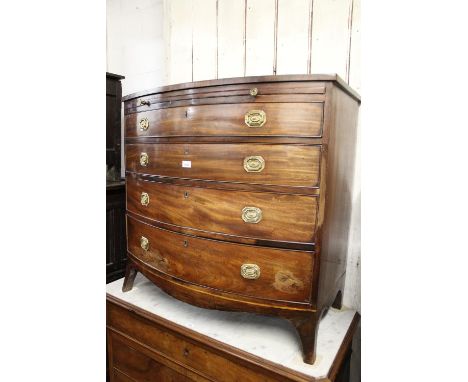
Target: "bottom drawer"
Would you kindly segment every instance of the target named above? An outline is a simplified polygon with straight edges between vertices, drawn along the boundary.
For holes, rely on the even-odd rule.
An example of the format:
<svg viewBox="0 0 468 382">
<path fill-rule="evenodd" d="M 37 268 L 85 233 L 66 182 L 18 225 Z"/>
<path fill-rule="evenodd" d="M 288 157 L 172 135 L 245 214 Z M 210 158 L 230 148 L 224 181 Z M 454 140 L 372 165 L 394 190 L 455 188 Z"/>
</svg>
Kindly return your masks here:
<svg viewBox="0 0 468 382">
<path fill-rule="evenodd" d="M 247 245 L 212 240 L 193 237 L 172 232 L 152 226 L 127 216 L 128 251 L 148 266 L 177 279 L 210 288 L 256 298 L 278 301 L 279 300 L 300 303 L 309 303 L 311 294 L 314 252 L 288 250 Z"/>
</svg>

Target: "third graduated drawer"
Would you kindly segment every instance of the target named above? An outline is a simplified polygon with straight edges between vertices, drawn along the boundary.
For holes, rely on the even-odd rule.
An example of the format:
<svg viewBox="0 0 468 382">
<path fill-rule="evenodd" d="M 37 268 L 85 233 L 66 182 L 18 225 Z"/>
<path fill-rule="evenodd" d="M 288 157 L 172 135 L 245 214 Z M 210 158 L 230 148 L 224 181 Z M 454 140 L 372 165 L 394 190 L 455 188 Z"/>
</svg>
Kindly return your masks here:
<svg viewBox="0 0 468 382">
<path fill-rule="evenodd" d="M 187 186 L 146 180 L 135 174 L 127 174 L 127 210 L 155 221 L 196 230 L 195 234 L 200 235 L 200 231 L 258 239 L 288 242 L 309 243 L 314 243 L 318 204 L 318 196 L 228 190 Z"/>
<path fill-rule="evenodd" d="M 248 143 L 229 144 L 199 143 L 183 143 L 147 144 L 126 144 L 126 171 L 143 174 L 186 179 L 256 184 L 291 187 L 318 188 L 320 179 L 321 145 L 299 144 L 270 144 Z"/>
<path fill-rule="evenodd" d="M 158 228 L 133 218 L 127 215 L 128 251 L 131 257 L 169 278 L 175 278 L 182 281 L 217 290 L 261 299 L 289 301 L 299 303 L 305 303 L 310 302 L 312 287 L 311 275 L 314 269 L 314 252 L 308 251 L 289 250 L 240 244 L 201 238 L 181 234 Z"/>
</svg>

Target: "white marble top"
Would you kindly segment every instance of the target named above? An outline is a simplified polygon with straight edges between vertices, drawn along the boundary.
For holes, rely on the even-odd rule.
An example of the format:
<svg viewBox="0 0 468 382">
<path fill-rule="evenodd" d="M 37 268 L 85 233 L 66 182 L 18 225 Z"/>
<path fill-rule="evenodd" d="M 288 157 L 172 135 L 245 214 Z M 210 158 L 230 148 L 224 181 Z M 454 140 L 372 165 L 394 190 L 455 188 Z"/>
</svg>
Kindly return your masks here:
<svg viewBox="0 0 468 382">
<path fill-rule="evenodd" d="M 356 312 L 345 308 L 341 310 L 331 309 L 320 322 L 317 343 L 317 358 L 313 366 L 303 363 L 300 340 L 293 326 L 287 320 L 275 317 L 263 316 L 250 313 L 228 312 L 204 309 L 193 306 L 175 299 L 164 292 L 138 272 L 132 291 L 122 293 L 123 278 L 107 285 L 107 293 L 113 296 L 180 325 L 222 342 L 280 365 L 317 378 L 326 377 Z"/>
</svg>

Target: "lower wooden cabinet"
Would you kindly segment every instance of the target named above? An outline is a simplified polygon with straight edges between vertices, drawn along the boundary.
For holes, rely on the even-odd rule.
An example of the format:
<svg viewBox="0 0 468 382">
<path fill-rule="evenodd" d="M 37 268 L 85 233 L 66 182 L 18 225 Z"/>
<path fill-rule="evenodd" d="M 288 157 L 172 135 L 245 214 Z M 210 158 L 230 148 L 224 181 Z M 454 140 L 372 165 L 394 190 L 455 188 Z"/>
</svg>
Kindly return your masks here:
<svg viewBox="0 0 468 382">
<path fill-rule="evenodd" d="M 327 376 L 322 378 L 315 378 L 277 364 L 210 338 L 193 331 L 112 296 L 107 295 L 107 340 L 109 363 L 109 376 L 111 382 L 129 381 L 134 382 L 152 381 L 165 382 L 206 381 L 219 382 L 255 382 L 259 381 L 266 382 L 310 382 L 314 381 L 331 382 L 349 382 L 349 362 L 351 354 L 351 340 L 359 319 L 355 317 Z"/>
</svg>

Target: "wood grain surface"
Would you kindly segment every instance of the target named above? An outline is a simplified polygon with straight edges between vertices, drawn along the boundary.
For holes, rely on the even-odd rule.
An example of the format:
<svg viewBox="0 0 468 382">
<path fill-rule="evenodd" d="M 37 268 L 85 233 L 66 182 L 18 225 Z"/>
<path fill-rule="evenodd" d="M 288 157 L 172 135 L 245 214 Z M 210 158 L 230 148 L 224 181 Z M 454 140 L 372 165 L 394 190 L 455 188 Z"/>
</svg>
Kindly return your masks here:
<svg viewBox="0 0 468 382">
<path fill-rule="evenodd" d="M 284 145 L 240 144 L 199 144 L 126 144 L 126 171 L 169 177 L 211 180 L 229 182 L 238 182 L 256 184 L 264 184 L 305 187 L 318 187 L 321 150 L 321 145 Z M 260 172 L 247 172 L 244 168 L 244 159 L 251 156 L 261 156 L 265 162 L 265 169 Z M 147 166 L 140 165 L 140 153 L 147 153 L 149 160 Z M 182 168 L 182 161 L 190 161 L 190 168 Z"/>
<path fill-rule="evenodd" d="M 115 381 L 127 381 L 146 381 L 171 382 L 175 381 L 180 382 L 189 382 L 194 380 L 184 375 L 185 369 L 180 373 L 173 369 L 163 364 L 159 363 L 154 359 L 135 349 L 136 346 L 131 342 L 126 341 L 114 333 L 110 333 L 110 340 L 112 341 L 114 370 L 115 376 Z"/>
<path fill-rule="evenodd" d="M 169 108 L 125 115 L 126 137 L 202 136 L 207 135 L 240 136 L 254 136 L 258 135 L 275 136 L 291 136 L 320 137 L 322 132 L 323 103 L 266 103 L 258 104 L 252 103 L 230 104 L 206 105 Z M 262 110 L 266 116 L 266 123 L 260 127 L 248 127 L 245 122 L 245 115 L 252 110 Z M 142 119 L 148 120 L 149 128 L 143 131 L 139 126 Z"/>
<path fill-rule="evenodd" d="M 311 286 L 310 275 L 313 269 L 314 257 L 312 252 L 295 251 L 251 246 L 197 238 L 160 229 L 127 217 L 128 241 L 128 250 L 147 265 L 161 272 L 195 284 L 230 292 L 253 296 L 266 299 L 306 302 L 310 300 Z M 260 277 L 256 279 L 246 279 L 241 276 L 241 268 L 242 264 L 256 264 L 260 269 Z M 147 251 L 141 248 L 140 241 L 142 235 L 149 240 L 149 247 Z"/>
<path fill-rule="evenodd" d="M 317 210 L 317 197 L 269 193 L 222 190 L 182 186 L 142 180 L 135 174 L 127 174 L 127 210 L 157 221 L 195 229 L 246 237 L 284 241 L 313 243 L 314 239 Z M 262 219 L 257 223 L 246 223 L 242 218 L 242 209 L 248 206 L 252 206 L 262 209 Z M 142 193 L 148 194 L 149 202 L 146 206 L 141 203 Z"/>
</svg>

